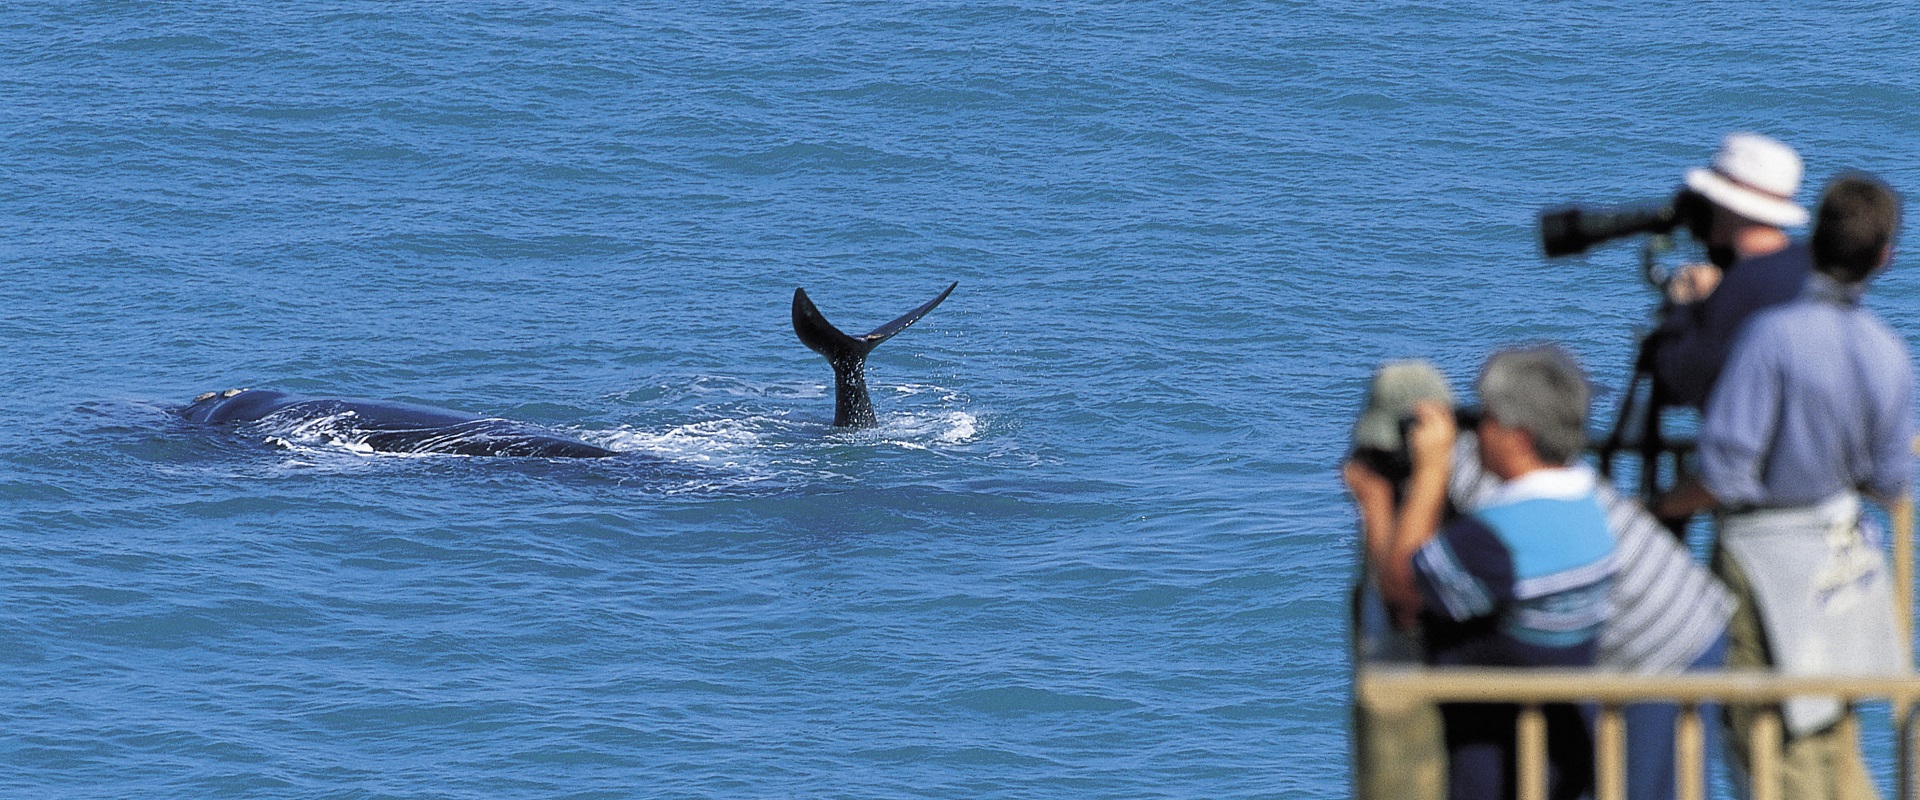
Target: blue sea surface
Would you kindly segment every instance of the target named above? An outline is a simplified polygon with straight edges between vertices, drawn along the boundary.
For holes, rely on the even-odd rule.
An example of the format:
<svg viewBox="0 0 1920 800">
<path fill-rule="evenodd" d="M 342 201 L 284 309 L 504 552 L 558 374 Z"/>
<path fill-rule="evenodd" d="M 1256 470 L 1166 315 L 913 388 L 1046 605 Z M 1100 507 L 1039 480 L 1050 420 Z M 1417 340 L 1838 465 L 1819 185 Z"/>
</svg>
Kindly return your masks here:
<svg viewBox="0 0 1920 800">
<path fill-rule="evenodd" d="M 1348 793 L 1345 591 L 1352 580 L 1355 526 L 1335 473 L 1371 367 L 1384 357 L 1431 357 L 1464 389 L 1490 348 L 1547 339 L 1569 345 L 1605 384 L 1619 384 L 1654 300 L 1627 245 L 1546 263 L 1533 238 L 1541 207 L 1661 199 L 1732 130 L 1759 130 L 1796 145 L 1809 167 L 1803 203 L 1840 169 L 1870 169 L 1910 193 L 1920 188 L 1920 16 L 1898 3 L 1080 1 L 581 3 L 75 1 L 0 7 L 0 675 L 0 794 L 17 797 L 582 798 L 1325 798 Z M 624 453 L 594 462 L 372 453 L 337 439 L 189 425 L 169 413 L 201 392 L 232 387 L 401 400 L 526 421 Z M 834 429 L 831 370 L 793 336 L 788 309 L 796 286 L 856 335 L 924 302 L 957 279 L 956 294 L 870 360 L 877 429 Z M 1920 334 L 1920 279 L 1902 262 L 1877 285 L 1873 305 L 1909 340 Z"/>
</svg>

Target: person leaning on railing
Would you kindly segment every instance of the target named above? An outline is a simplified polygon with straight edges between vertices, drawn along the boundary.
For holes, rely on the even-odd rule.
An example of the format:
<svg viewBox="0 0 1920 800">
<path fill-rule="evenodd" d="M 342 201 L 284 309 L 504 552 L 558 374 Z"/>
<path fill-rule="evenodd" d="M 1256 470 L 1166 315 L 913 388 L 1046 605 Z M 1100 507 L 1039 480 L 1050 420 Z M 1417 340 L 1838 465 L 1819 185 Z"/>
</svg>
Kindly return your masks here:
<svg viewBox="0 0 1920 800">
<path fill-rule="evenodd" d="M 1544 347 L 1500 352 L 1488 360 L 1477 385 L 1484 409 L 1477 431 L 1481 463 L 1505 483 L 1491 501 L 1474 513 L 1441 525 L 1456 431 L 1451 410 L 1442 401 L 1421 401 L 1406 440 L 1412 468 L 1399 504 L 1393 505 L 1393 487 L 1384 478 L 1349 469 L 1348 483 L 1362 509 L 1386 504 L 1395 510 L 1392 525 L 1366 525 L 1367 536 L 1387 536 L 1389 541 L 1369 541 L 1366 549 L 1386 600 L 1401 620 L 1418 613 L 1425 631 L 1427 663 L 1437 666 L 1592 666 L 1607 613 L 1614 545 L 1592 472 L 1566 466 L 1584 449 L 1588 390 L 1584 375 L 1563 349 Z M 1516 707 L 1510 704 L 1445 704 L 1442 709 L 1450 797 L 1506 797 L 1514 784 Z M 1592 784 L 1591 735 L 1575 707 L 1562 704 L 1547 707 L 1548 757 L 1554 797 L 1577 797 Z"/>
<path fill-rule="evenodd" d="M 1609 596 L 1611 614 L 1599 637 L 1596 667 L 1645 676 L 1718 669 L 1726 659 L 1726 626 L 1735 609 L 1733 597 L 1638 500 L 1620 494 L 1604 481 L 1598 481 L 1596 493 L 1615 539 L 1615 573 Z M 1673 702 L 1644 702 L 1625 705 L 1626 761 L 1626 796 L 1632 800 L 1669 800 L 1676 795 L 1675 731 L 1679 708 Z M 1467 513 L 1481 508 L 1498 496 L 1501 482 L 1479 464 L 1476 437 L 1464 430 L 1454 451 L 1448 497 L 1455 508 Z M 1717 752 L 1717 725 L 1704 728 L 1703 753 Z M 1715 706 L 1705 704 L 1698 712 L 1710 715 Z"/>
<path fill-rule="evenodd" d="M 1342 466 L 1343 478 L 1352 490 L 1362 526 L 1362 546 L 1384 548 L 1393 541 L 1398 505 L 1409 477 L 1402 421 L 1411 415 L 1417 402 L 1434 401 L 1451 406 L 1453 399 L 1444 375 L 1424 360 L 1386 362 L 1377 369 L 1369 387 L 1366 406 L 1354 423 L 1350 454 Z M 1354 795 L 1360 800 L 1439 800 L 1445 795 L 1445 755 L 1438 712 L 1432 705 L 1418 705 L 1386 710 L 1355 705 L 1352 730 Z M 1383 665 L 1410 666 L 1424 663 L 1424 648 L 1414 619 L 1391 620 L 1372 567 L 1384 557 L 1384 550 L 1363 555 L 1362 570 L 1353 595 L 1353 662 L 1356 671 Z"/>
<path fill-rule="evenodd" d="M 1913 370 L 1904 341 L 1860 303 L 1866 281 L 1889 263 L 1899 214 L 1898 200 L 1882 182 L 1856 174 L 1831 182 L 1818 209 L 1812 244 L 1815 271 L 1798 300 L 1760 312 L 1743 328 L 1707 404 L 1699 437 L 1699 476 L 1682 484 L 1658 503 L 1661 516 L 1678 517 L 1713 507 L 1721 512 L 1714 566 L 1741 601 L 1730 628 L 1729 668 L 1771 666 L 1787 675 L 1902 672 L 1910 665 L 1892 603 L 1892 579 L 1874 536 L 1862 529 L 1859 490 L 1884 503 L 1903 494 L 1911 481 Z M 1782 705 L 1787 737 L 1782 757 L 1786 798 L 1866 798 L 1878 795 L 1861 761 L 1853 711 L 1833 698 L 1795 698 Z M 1731 709 L 1737 757 L 1751 763 L 1743 749 L 1752 709 Z"/>
<path fill-rule="evenodd" d="M 1596 485 L 1615 543 L 1615 576 L 1609 596 L 1612 611 L 1598 641 L 1597 667 L 1649 676 L 1720 667 L 1725 655 L 1724 629 L 1734 607 L 1732 596 L 1637 500 L 1620 495 L 1603 481 Z M 1437 716 L 1430 707 L 1417 706 L 1391 711 L 1356 709 L 1354 737 L 1357 797 L 1402 800 L 1438 797 L 1443 790 L 1444 772 Z M 1427 362 L 1411 360 L 1383 363 L 1372 380 L 1365 408 L 1354 425 L 1352 455 L 1344 467 L 1349 485 L 1378 474 L 1400 493 L 1408 476 L 1399 424 L 1420 400 L 1454 402 L 1444 377 Z M 1625 708 L 1627 797 L 1637 800 L 1662 800 L 1674 796 L 1676 705 L 1670 702 L 1632 703 Z M 1355 592 L 1355 666 L 1407 665 L 1423 662 L 1417 628 L 1391 626 L 1369 569 Z M 1461 430 L 1452 455 L 1447 499 L 1456 512 L 1477 511 L 1497 495 L 1502 482 L 1481 465 L 1474 431 Z M 1392 525 L 1396 498 L 1380 497 L 1378 507 L 1359 507 L 1363 524 L 1377 528 Z M 1383 546 L 1393 539 L 1388 532 L 1368 537 Z M 1714 752 L 1715 728 L 1707 728 L 1707 752 Z"/>
</svg>

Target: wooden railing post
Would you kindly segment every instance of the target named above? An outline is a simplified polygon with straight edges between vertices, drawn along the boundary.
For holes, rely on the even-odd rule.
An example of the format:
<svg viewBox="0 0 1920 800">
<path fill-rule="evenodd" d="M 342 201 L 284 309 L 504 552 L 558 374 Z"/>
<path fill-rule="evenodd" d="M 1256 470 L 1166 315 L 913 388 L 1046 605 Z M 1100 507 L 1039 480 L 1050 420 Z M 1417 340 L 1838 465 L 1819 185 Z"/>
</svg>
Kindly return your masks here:
<svg viewBox="0 0 1920 800">
<path fill-rule="evenodd" d="M 1704 730 L 1697 703 L 1688 702 L 1680 704 L 1675 723 L 1675 769 L 1676 791 L 1675 796 L 1677 800 L 1705 800 L 1705 759 Z"/>
<path fill-rule="evenodd" d="M 1601 706 L 1595 727 L 1596 765 L 1596 800 L 1627 800 L 1625 780 L 1625 727 L 1621 706 L 1613 703 Z"/>
<path fill-rule="evenodd" d="M 1914 495 L 1909 490 L 1888 510 L 1892 529 L 1896 616 L 1900 632 L 1907 647 L 1903 650 L 1910 664 L 1912 653 L 1914 582 Z"/>
<path fill-rule="evenodd" d="M 1517 800 L 1546 800 L 1548 784 L 1547 749 L 1547 735 L 1545 717 L 1541 704 L 1529 703 L 1521 707 L 1516 724 L 1517 748 Z"/>
<path fill-rule="evenodd" d="M 1783 742 L 1782 722 L 1778 706 L 1770 705 L 1756 709 L 1748 744 L 1751 766 L 1752 800 L 1780 800 L 1783 791 L 1781 766 Z"/>
</svg>

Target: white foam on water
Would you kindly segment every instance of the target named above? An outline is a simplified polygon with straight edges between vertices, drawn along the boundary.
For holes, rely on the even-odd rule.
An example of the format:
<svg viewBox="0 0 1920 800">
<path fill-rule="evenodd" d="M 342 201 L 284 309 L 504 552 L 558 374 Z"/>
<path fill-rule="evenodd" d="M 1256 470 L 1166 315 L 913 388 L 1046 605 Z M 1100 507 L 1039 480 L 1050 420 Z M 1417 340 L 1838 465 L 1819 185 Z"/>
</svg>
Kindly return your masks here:
<svg viewBox="0 0 1920 800">
<path fill-rule="evenodd" d="M 635 452 L 677 462 L 707 466 L 737 466 L 755 461 L 767 437 L 762 429 L 769 418 L 747 418 L 743 419 L 715 419 L 655 430 L 626 427 L 599 431 L 565 431 L 570 435 L 592 444 L 621 452 Z"/>
<path fill-rule="evenodd" d="M 970 443 L 979 437 L 980 422 L 974 414 L 964 411 L 947 411 L 926 413 L 907 412 L 887 415 L 880 418 L 878 427 L 871 432 L 878 440 L 891 445 L 912 449 L 935 451 L 941 445 L 961 445 Z"/>
<path fill-rule="evenodd" d="M 917 408 L 880 414 L 875 432 L 887 443 L 912 449 L 931 449 L 935 446 L 969 444 L 980 436 L 981 424 L 977 415 L 965 409 L 970 400 L 962 393 L 949 388 L 931 384 L 900 384 L 887 387 L 888 393 L 900 398 L 920 398 L 916 404 L 932 408 Z"/>
<path fill-rule="evenodd" d="M 296 415 L 269 415 L 248 426 L 251 430 L 264 436 L 266 442 L 293 451 L 321 451 L 342 452 L 371 457 L 377 453 L 365 440 L 365 435 L 355 429 L 354 423 L 358 416 L 357 412 L 349 410 L 340 413 L 305 419 Z"/>
</svg>

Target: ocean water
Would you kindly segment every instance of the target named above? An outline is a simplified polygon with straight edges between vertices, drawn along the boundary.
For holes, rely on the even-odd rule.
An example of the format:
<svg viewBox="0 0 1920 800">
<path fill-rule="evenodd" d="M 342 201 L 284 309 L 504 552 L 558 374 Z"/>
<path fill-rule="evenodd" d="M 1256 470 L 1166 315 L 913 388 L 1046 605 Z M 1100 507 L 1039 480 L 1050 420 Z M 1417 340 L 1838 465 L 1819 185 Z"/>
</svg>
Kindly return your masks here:
<svg viewBox="0 0 1920 800">
<path fill-rule="evenodd" d="M 1796 145 L 1808 163 L 1807 203 L 1836 171 L 1867 168 L 1909 192 L 1920 186 L 1920 16 L 1893 2 L 1147 2 L 141 3 L 10 2 L 0 12 L 0 670 L 0 794 L 21 797 L 580 798 L 1321 798 L 1347 793 L 1344 590 L 1352 578 L 1354 523 L 1334 474 L 1371 365 L 1387 357 L 1428 356 L 1464 387 L 1490 348 L 1546 339 L 1572 347 L 1603 383 L 1619 384 L 1653 301 L 1628 245 L 1548 264 L 1534 245 L 1534 214 L 1547 205 L 1660 199 L 1731 130 L 1761 130 Z M 624 453 L 604 462 L 372 454 L 331 441 L 184 424 L 168 413 L 202 391 L 242 386 L 417 402 L 532 422 Z M 792 335 L 789 298 L 804 286 L 828 317 L 857 334 L 929 299 L 953 280 L 954 296 L 871 358 L 878 429 L 833 430 L 831 372 Z M 1920 334 L 1916 277 L 1897 264 L 1872 301 L 1904 336 Z"/>
</svg>

